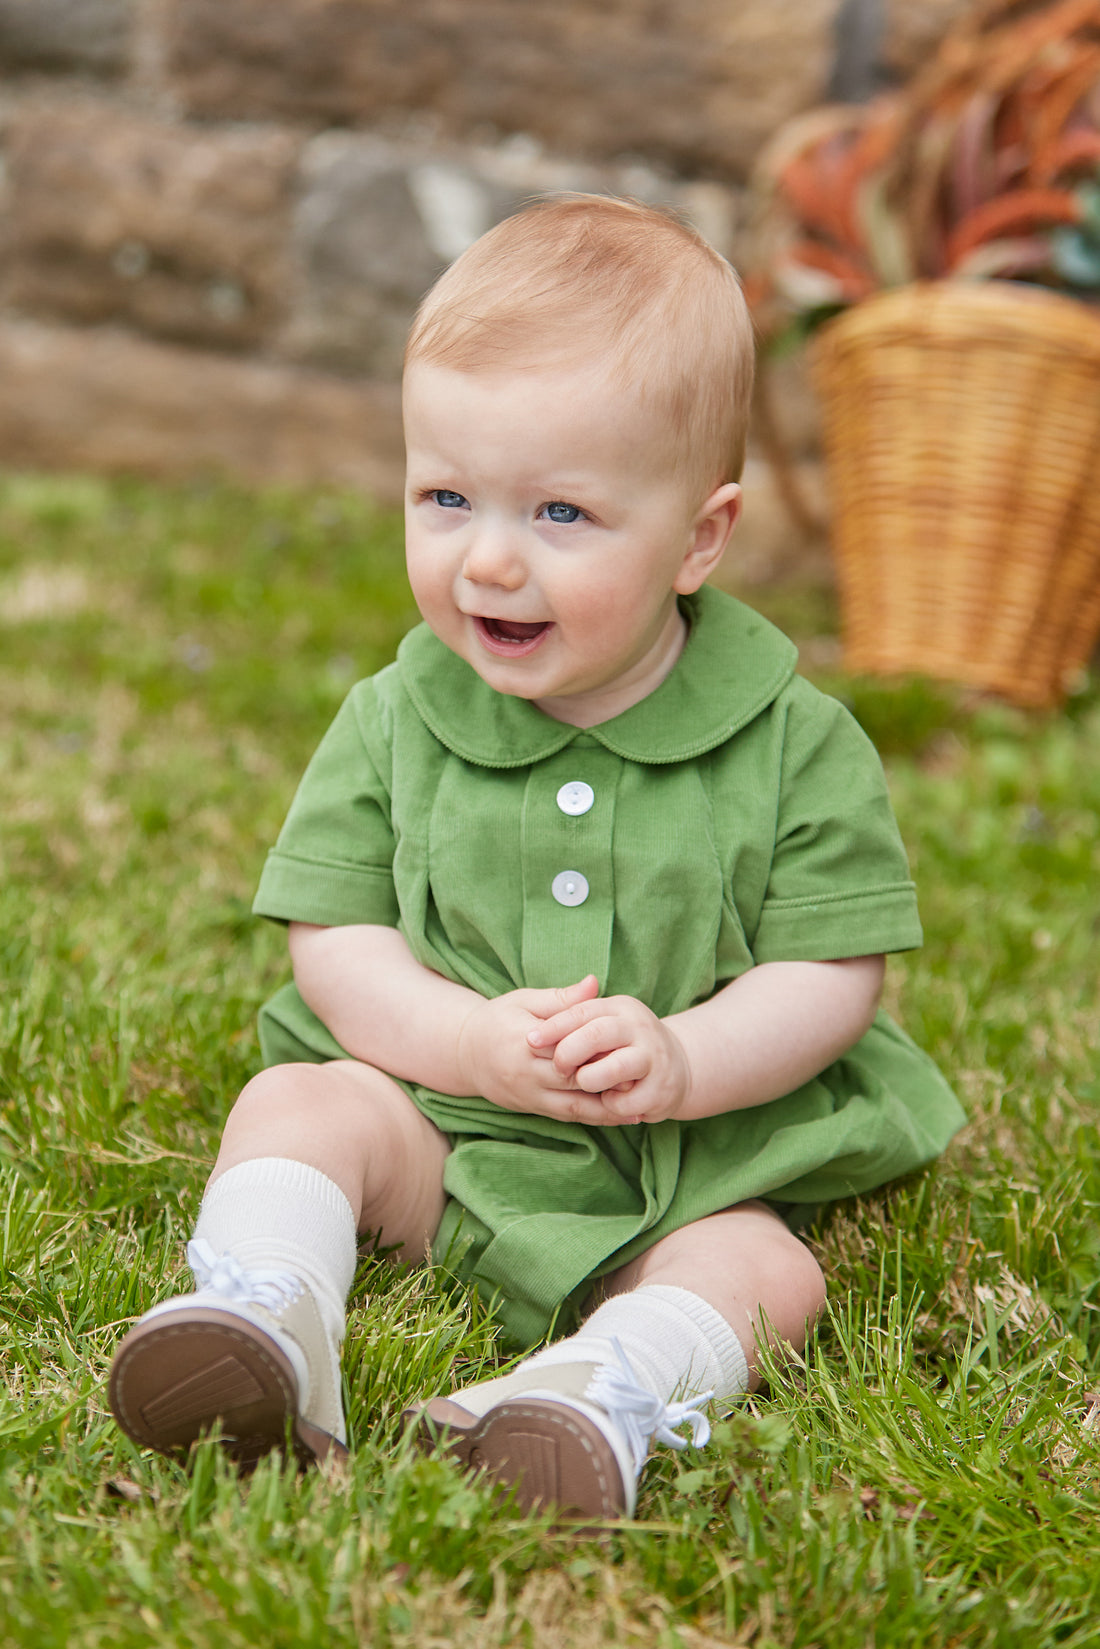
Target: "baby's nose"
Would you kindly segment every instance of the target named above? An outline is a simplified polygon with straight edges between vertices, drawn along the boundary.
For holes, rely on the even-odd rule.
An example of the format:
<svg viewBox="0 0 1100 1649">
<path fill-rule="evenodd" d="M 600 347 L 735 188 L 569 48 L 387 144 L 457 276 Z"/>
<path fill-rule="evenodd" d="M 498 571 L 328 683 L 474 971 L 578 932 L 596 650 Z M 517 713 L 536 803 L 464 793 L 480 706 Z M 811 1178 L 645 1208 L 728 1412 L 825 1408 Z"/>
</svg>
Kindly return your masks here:
<svg viewBox="0 0 1100 1649">
<path fill-rule="evenodd" d="M 486 530 L 479 533 L 467 551 L 463 569 L 464 575 L 470 582 L 497 586 L 509 589 L 518 589 L 526 580 L 526 568 L 521 551 L 510 534 L 504 530 Z"/>
</svg>

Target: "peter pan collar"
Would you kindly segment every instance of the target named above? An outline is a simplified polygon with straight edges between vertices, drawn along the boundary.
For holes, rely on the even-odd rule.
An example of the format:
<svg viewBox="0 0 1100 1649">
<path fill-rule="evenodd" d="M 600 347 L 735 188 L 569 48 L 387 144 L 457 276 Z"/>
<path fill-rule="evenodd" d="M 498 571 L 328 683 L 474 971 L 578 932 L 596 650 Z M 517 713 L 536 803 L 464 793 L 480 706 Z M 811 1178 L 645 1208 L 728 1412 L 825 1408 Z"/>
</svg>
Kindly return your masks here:
<svg viewBox="0 0 1100 1649">
<path fill-rule="evenodd" d="M 654 692 L 613 719 L 585 730 L 554 720 L 527 701 L 493 691 L 468 664 L 444 646 L 424 623 L 405 636 L 397 653 L 401 681 L 423 721 L 446 748 L 475 765 L 502 768 L 526 766 L 550 756 L 582 737 L 593 739 L 617 755 L 636 762 L 663 764 L 694 758 L 728 740 L 772 702 L 794 674 L 798 653 L 793 643 L 765 619 L 723 592 L 707 586 L 680 601 L 691 630 L 675 667 Z"/>
</svg>

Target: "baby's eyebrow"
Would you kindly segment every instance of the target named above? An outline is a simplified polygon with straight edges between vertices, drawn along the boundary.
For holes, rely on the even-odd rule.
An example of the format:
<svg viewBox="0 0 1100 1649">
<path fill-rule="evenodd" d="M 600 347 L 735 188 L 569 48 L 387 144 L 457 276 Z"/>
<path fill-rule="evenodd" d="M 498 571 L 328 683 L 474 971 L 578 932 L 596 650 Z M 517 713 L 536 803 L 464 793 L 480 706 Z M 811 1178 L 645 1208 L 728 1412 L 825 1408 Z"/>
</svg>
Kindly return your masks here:
<svg viewBox="0 0 1100 1649">
<path fill-rule="evenodd" d="M 591 479 L 587 481 L 553 481 L 551 485 L 544 485 L 541 490 L 543 499 L 547 502 L 559 502 L 577 504 L 599 502 L 600 494 L 596 483 Z"/>
</svg>

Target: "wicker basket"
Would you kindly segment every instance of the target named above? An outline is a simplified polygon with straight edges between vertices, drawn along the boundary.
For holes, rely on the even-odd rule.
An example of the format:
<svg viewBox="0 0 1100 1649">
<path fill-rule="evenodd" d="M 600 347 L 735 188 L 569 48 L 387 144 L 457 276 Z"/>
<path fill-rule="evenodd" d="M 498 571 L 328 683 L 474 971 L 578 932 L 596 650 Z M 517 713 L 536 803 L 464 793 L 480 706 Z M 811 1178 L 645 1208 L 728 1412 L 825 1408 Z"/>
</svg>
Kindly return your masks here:
<svg viewBox="0 0 1100 1649">
<path fill-rule="evenodd" d="M 1055 705 L 1080 675 L 1100 634 L 1100 317 L 1071 299 L 1005 282 L 971 283 L 945 281 L 907 287 L 868 300 L 824 327 L 815 345 L 814 375 L 822 396 L 847 668 L 874 673 L 914 672 L 977 686 L 1029 706 Z"/>
</svg>

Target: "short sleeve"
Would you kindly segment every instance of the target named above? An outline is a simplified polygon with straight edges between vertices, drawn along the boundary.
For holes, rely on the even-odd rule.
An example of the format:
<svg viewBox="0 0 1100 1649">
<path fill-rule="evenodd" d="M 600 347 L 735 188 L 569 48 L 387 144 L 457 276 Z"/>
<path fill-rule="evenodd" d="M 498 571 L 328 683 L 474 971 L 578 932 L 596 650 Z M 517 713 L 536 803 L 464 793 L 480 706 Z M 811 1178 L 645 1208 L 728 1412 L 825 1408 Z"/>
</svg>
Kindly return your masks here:
<svg viewBox="0 0 1100 1649">
<path fill-rule="evenodd" d="M 840 703 L 799 682 L 792 695 L 785 727 L 774 855 L 753 949 L 755 960 L 823 960 L 912 949 L 923 943 L 915 892 L 877 751 L 858 725 Z"/>
<path fill-rule="evenodd" d="M 283 921 L 301 921 L 327 926 L 363 923 L 396 926 L 399 913 L 392 872 L 394 837 L 391 821 L 387 746 L 378 729 L 378 704 L 369 681 L 360 683 L 345 701 L 306 770 L 274 848 L 268 855 L 253 906 L 253 913 Z"/>
</svg>

